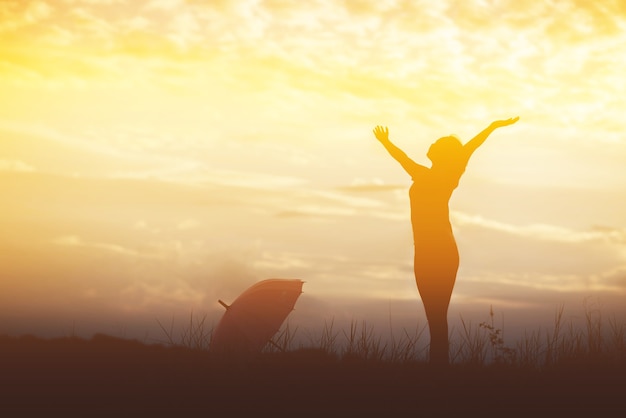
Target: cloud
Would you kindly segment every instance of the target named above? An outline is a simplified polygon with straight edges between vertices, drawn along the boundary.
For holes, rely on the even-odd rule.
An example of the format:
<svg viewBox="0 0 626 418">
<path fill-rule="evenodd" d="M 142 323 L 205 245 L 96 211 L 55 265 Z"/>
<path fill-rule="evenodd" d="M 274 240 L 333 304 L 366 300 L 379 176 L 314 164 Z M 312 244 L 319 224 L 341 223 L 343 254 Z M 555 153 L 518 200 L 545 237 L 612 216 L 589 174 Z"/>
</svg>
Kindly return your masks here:
<svg viewBox="0 0 626 418">
<path fill-rule="evenodd" d="M 452 111 L 466 121 L 485 116 L 493 108 L 522 110 L 527 118 L 533 117 L 565 126 L 583 126 L 583 117 L 602 109 L 602 125 L 619 119 L 621 91 L 620 74 L 623 35 L 614 29 L 624 22 L 623 7 L 616 3 L 589 5 L 567 0 L 557 4 L 530 2 L 440 2 L 437 6 L 403 2 L 319 2 L 315 3 L 166 1 L 144 2 L 140 10 L 80 3 L 59 10 L 38 25 L 37 32 L 49 32 L 47 39 L 22 36 L 3 65 L 14 76 L 27 80 L 29 72 L 43 75 L 42 82 L 72 83 L 80 79 L 118 84 L 152 85 L 198 92 L 198 85 L 211 86 L 225 82 L 242 92 L 252 88 L 275 91 L 279 87 L 327 95 L 342 92 L 364 99 L 384 100 L 393 96 L 408 115 L 432 123 L 444 123 L 432 115 Z M 70 49 L 71 43 L 80 41 L 80 48 Z M 428 104 L 428 116 L 420 110 Z M 546 28 L 553 28 L 546 38 Z M 47 65 L 54 58 L 55 66 Z"/>
<path fill-rule="evenodd" d="M 31 172 L 35 171 L 35 168 L 28 164 L 27 164 L 20 160 L 5 160 L 1 159 L 0 162 L 0 171 L 6 171 L 27 172 Z"/>
<path fill-rule="evenodd" d="M 297 190 L 293 192 L 293 197 L 289 199 L 289 208 L 275 213 L 278 218 L 306 217 L 329 220 L 349 217 L 362 219 L 371 217 L 395 220 L 406 217 L 406 213 L 402 209 L 399 214 L 397 208 L 390 205 L 379 198 L 363 196 L 364 189 L 357 186 L 355 194 L 353 186 L 332 189 L 309 187 L 305 190 Z M 373 190 L 367 185 L 366 191 Z"/>
<path fill-rule="evenodd" d="M 118 30 L 116 25 L 96 15 L 96 12 L 81 7 L 77 7 L 69 11 L 69 18 L 72 19 L 73 26 L 84 37 L 102 42 L 104 46 L 109 46 L 114 42 L 114 38 Z"/>
<path fill-rule="evenodd" d="M 72 31 L 57 25 L 52 25 L 47 32 L 42 35 L 41 40 L 44 44 L 49 44 L 55 47 L 68 47 L 74 43 L 77 39 L 76 34 Z"/>
<path fill-rule="evenodd" d="M 344 208 L 332 208 L 324 206 L 301 206 L 292 210 L 282 211 L 277 213 L 276 216 L 280 218 L 303 217 L 321 217 L 334 216 L 332 217 L 341 216 L 352 216 L 356 213 L 354 209 Z"/>
<path fill-rule="evenodd" d="M 626 265 L 621 265 L 606 271 L 601 272 L 593 275 L 589 278 L 590 282 L 599 287 L 611 291 L 626 292 Z"/>
<path fill-rule="evenodd" d="M 607 290 L 605 286 L 601 283 L 592 283 L 589 276 L 577 274 L 517 274 L 513 273 L 509 274 L 488 273 L 484 272 L 479 276 L 464 276 L 462 281 L 485 284 L 492 284 L 498 287 L 500 293 L 515 293 L 511 290 L 507 291 L 506 287 L 513 288 L 555 291 L 581 293 L 600 290 Z"/>
<path fill-rule="evenodd" d="M 203 180 L 226 186 L 239 187 L 254 189 L 258 188 L 267 189 L 280 189 L 296 187 L 304 185 L 308 183 L 307 179 L 298 177 L 267 174 L 267 173 L 242 170 L 212 169 L 204 173 Z"/>
<path fill-rule="evenodd" d="M 149 0 L 145 6 L 144 6 L 147 11 L 152 9 L 157 10 L 161 10 L 169 12 L 175 11 L 179 9 L 186 4 L 186 0 Z"/>
<path fill-rule="evenodd" d="M 146 254 L 142 254 L 134 250 L 132 250 L 116 244 L 97 242 L 88 242 L 75 235 L 65 235 L 52 239 L 51 243 L 57 245 L 71 247 L 86 248 L 111 252 L 116 254 L 135 257 L 146 256 Z"/>
<path fill-rule="evenodd" d="M 44 1 L 31 1 L 25 2 L 10 1 L 0 3 L 0 33 L 7 32 L 12 32 L 25 27 L 35 25 L 49 18 L 54 13 L 54 8 Z"/>
<path fill-rule="evenodd" d="M 152 24 L 150 20 L 143 16 L 134 16 L 122 21 L 121 26 L 128 31 L 140 31 L 148 29 Z"/>
<path fill-rule="evenodd" d="M 181 230 L 189 230 L 197 228 L 200 224 L 200 222 L 194 219 L 184 219 L 178 223 L 177 228 Z"/>
<path fill-rule="evenodd" d="M 618 1 L 608 2 L 604 4 L 587 2 L 575 0 L 571 0 L 553 6 L 553 20 L 551 24 L 547 29 L 547 33 L 557 39 L 569 41 L 575 41 L 584 42 L 592 35 L 612 36 L 621 32 L 619 21 L 624 18 L 625 10 L 622 3 Z"/>
<path fill-rule="evenodd" d="M 294 270 L 305 271 L 311 269 L 313 266 L 312 260 L 306 260 L 310 258 L 304 254 L 300 254 L 291 252 L 273 253 L 266 252 L 262 254 L 262 258 L 255 262 L 254 265 L 255 269 L 271 271 L 275 274 L 279 272 L 290 274 L 293 274 Z"/>
<path fill-rule="evenodd" d="M 57 307 L 70 299 L 146 309 L 162 300 L 166 310 L 215 305 L 217 298 L 231 299 L 250 283 L 267 276 L 297 276 L 307 280 L 306 295 L 317 298 L 324 296 L 418 299 L 411 272 L 412 248 L 407 177 L 398 167 L 386 168 L 370 130 L 383 120 L 408 147 L 421 147 L 441 130 L 478 131 L 496 112 L 520 111 L 524 123 L 484 152 L 471 170 L 482 178 L 465 178 L 452 203 L 452 218 L 462 258 L 458 289 L 465 300 L 519 304 L 547 303 L 564 294 L 578 296 L 585 292 L 619 292 L 623 287 L 625 217 L 619 194 L 623 192 L 623 66 L 624 2 L 448 1 L 317 1 L 313 2 L 164 0 L 129 2 L 68 0 L 61 2 L 0 2 L 0 27 L 6 40 L 0 47 L 1 86 L 10 105 L 2 125 L 0 172 L 4 188 L 3 211 L 3 272 L 12 271 L 17 279 L 3 282 L 3 300 L 41 301 L 49 290 Z M 21 249 L 48 262 L 35 267 L 15 260 Z"/>
<path fill-rule="evenodd" d="M 387 184 L 379 179 L 375 179 L 371 181 L 367 181 L 362 179 L 355 179 L 352 184 L 345 186 L 338 187 L 338 190 L 342 192 L 363 193 L 372 193 L 396 191 L 401 191 L 407 193 L 407 185 L 401 184 Z"/>
<path fill-rule="evenodd" d="M 192 307 L 202 306 L 206 298 L 206 293 L 193 288 L 189 284 L 182 280 L 173 281 L 169 280 L 166 282 L 157 283 L 143 282 L 135 282 L 124 288 L 119 291 L 119 309 L 125 312 L 133 312 L 144 313 L 155 308 L 164 309 L 169 309 L 174 312 L 184 306 L 189 307 L 189 311 L 193 312 Z"/>
<path fill-rule="evenodd" d="M 532 239 L 566 243 L 583 243 L 593 241 L 612 242 L 620 244 L 626 243 L 626 230 L 603 227 L 594 227 L 590 230 L 584 231 L 576 231 L 566 228 L 554 225 L 542 224 L 514 225 L 492 220 L 486 219 L 478 215 L 470 215 L 455 211 L 450 214 L 454 223 L 460 227 L 471 226 L 475 226 Z"/>
<path fill-rule="evenodd" d="M 66 176 L 87 176 L 103 178 L 157 178 L 175 181 L 182 179 L 194 180 L 194 174 L 198 173 L 197 181 L 235 181 L 246 182 L 242 178 L 248 178 L 250 182 L 273 182 L 277 184 L 296 182 L 296 179 L 281 179 L 277 176 L 229 173 L 217 170 L 207 173 L 204 165 L 194 157 L 180 157 L 175 155 L 166 147 L 155 153 L 153 148 L 160 146 L 161 136 L 148 132 L 114 132 L 113 138 L 95 138 L 88 133 L 59 129 L 43 124 L 12 123 L 0 121 L 0 132 L 3 136 L 3 141 L 0 145 L 0 151 L 5 157 L 0 167 L 4 169 L 15 169 L 28 170 L 27 166 L 36 167 L 37 171 Z M 118 144 L 126 142 L 123 146 Z"/>
<path fill-rule="evenodd" d="M 80 5 L 101 6 L 105 6 L 121 4 L 125 1 L 123 0 L 62 0 L 63 3 L 70 5 Z"/>
</svg>

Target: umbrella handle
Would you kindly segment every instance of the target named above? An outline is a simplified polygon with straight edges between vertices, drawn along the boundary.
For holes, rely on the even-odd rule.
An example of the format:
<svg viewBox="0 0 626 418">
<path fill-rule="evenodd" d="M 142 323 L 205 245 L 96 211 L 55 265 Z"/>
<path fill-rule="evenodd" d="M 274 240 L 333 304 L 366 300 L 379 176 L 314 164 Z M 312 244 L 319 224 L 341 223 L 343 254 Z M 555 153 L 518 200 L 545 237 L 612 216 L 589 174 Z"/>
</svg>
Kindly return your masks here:
<svg viewBox="0 0 626 418">
<path fill-rule="evenodd" d="M 284 352 L 284 349 L 276 343 L 275 343 L 271 338 L 268 342 L 273 346 L 279 350 L 279 351 Z"/>
<path fill-rule="evenodd" d="M 231 306 L 227 304 L 220 299 L 220 300 L 217 301 L 226 309 L 227 309 Z"/>
</svg>

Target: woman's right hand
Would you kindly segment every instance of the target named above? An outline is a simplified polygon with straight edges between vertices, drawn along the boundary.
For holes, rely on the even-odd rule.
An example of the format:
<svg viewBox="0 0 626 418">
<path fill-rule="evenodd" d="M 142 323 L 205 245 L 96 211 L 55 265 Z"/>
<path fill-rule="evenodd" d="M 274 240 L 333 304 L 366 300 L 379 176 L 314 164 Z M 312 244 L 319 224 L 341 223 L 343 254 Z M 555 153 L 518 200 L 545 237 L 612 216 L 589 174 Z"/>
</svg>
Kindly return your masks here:
<svg viewBox="0 0 626 418">
<path fill-rule="evenodd" d="M 373 132 L 376 138 L 380 141 L 387 141 L 389 138 L 389 132 L 387 127 L 383 127 L 379 125 L 380 126 L 376 126 L 373 130 Z"/>
</svg>

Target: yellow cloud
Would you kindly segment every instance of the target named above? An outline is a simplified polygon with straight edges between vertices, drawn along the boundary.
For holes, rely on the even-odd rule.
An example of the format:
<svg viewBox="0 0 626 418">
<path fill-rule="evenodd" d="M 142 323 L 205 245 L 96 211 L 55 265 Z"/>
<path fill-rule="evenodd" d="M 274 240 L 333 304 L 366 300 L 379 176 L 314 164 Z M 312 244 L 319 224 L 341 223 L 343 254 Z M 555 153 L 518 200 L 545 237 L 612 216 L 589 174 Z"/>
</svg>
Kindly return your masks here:
<svg viewBox="0 0 626 418">
<path fill-rule="evenodd" d="M 626 242 L 624 231 L 611 229 L 600 228 L 584 231 L 577 231 L 555 225 L 541 224 L 519 225 L 514 225 L 492 220 L 486 219 L 480 216 L 474 216 L 455 211 L 450 214 L 455 224 L 462 226 L 471 225 L 529 238 L 567 243 L 580 243 L 592 241 L 615 242 Z"/>
<path fill-rule="evenodd" d="M 35 171 L 35 168 L 28 164 L 27 164 L 20 160 L 8 160 L 0 159 L 0 171 L 7 171 L 26 172 L 30 172 Z"/>
<path fill-rule="evenodd" d="M 44 1 L 29 1 L 25 2 L 19 1 L 4 1 L 0 3 L 0 33 L 13 32 L 23 28 L 31 27 L 50 17 L 53 14 L 54 8 Z"/>
<path fill-rule="evenodd" d="M 614 270 L 597 275 L 565 274 L 495 274 L 484 272 L 477 276 L 463 276 L 464 281 L 484 284 L 491 283 L 504 288 L 508 286 L 531 289 L 585 294 L 589 292 L 601 292 L 605 291 L 622 293 L 626 291 L 625 283 L 623 279 L 623 270 Z M 621 282 L 615 281 L 615 271 L 620 273 Z"/>
<path fill-rule="evenodd" d="M 146 256 L 146 254 L 142 254 L 135 251 L 116 244 L 97 242 L 93 242 L 85 241 L 77 235 L 67 235 L 54 238 L 51 242 L 52 244 L 69 247 L 80 247 L 98 250 L 101 250 L 121 255 L 137 257 Z"/>
</svg>

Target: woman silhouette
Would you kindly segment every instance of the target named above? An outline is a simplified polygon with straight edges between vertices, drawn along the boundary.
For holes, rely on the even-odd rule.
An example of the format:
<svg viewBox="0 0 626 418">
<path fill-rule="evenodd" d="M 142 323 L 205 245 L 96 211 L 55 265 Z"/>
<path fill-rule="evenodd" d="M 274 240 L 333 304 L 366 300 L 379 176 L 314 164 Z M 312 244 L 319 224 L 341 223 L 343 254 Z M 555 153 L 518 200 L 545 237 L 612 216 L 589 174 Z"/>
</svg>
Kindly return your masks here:
<svg viewBox="0 0 626 418">
<path fill-rule="evenodd" d="M 449 200 L 461 177 L 472 154 L 487 138 L 495 129 L 513 124 L 518 121 L 519 117 L 494 121 L 485 129 L 464 145 L 454 136 L 447 136 L 439 139 L 430 146 L 427 155 L 432 164 L 431 168 L 416 163 L 389 140 L 388 127 L 376 126 L 373 131 L 376 137 L 412 178 L 413 182 L 409 190 L 414 246 L 414 270 L 417 287 L 425 309 L 430 335 L 429 362 L 434 365 L 449 365 L 449 349 L 447 312 L 459 265 L 459 255 L 449 218 Z"/>
</svg>

